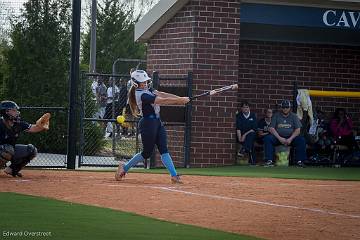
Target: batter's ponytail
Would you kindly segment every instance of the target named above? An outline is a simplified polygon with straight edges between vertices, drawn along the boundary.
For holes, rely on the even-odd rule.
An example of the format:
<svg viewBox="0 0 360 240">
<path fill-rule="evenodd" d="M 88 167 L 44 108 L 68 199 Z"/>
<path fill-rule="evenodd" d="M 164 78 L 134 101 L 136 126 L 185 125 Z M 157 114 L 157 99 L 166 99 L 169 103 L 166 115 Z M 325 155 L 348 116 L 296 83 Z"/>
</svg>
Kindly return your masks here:
<svg viewBox="0 0 360 240">
<path fill-rule="evenodd" d="M 132 85 L 129 91 L 128 98 L 129 105 L 133 116 L 138 117 L 140 116 L 140 114 L 139 110 L 137 106 L 135 94 L 135 87 Z"/>
</svg>

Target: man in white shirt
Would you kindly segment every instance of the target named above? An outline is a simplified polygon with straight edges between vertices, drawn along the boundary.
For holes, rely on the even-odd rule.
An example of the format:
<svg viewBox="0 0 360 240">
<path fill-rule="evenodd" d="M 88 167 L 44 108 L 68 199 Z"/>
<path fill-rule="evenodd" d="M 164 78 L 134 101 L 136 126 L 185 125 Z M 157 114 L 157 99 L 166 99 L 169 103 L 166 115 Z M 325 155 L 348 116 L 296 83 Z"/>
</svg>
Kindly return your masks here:
<svg viewBox="0 0 360 240">
<path fill-rule="evenodd" d="M 107 103 L 105 111 L 104 119 L 114 119 L 115 117 L 115 112 L 113 116 L 113 102 L 117 100 L 120 92 L 120 89 L 116 86 L 115 81 L 116 80 L 112 77 L 110 77 L 109 82 L 109 86 L 107 90 Z M 113 132 L 113 123 L 109 122 L 107 124 L 106 130 L 105 137 L 111 137 Z"/>
<path fill-rule="evenodd" d="M 93 118 L 97 118 L 102 119 L 104 116 L 105 112 L 105 108 L 107 104 L 107 88 L 103 81 L 104 80 L 99 77 L 98 76 L 97 81 L 95 86 L 92 85 L 92 91 L 96 90 L 95 91 L 95 95 L 96 105 L 97 111 L 94 113 Z M 95 89 L 93 88 L 94 86 L 95 88 Z"/>
</svg>

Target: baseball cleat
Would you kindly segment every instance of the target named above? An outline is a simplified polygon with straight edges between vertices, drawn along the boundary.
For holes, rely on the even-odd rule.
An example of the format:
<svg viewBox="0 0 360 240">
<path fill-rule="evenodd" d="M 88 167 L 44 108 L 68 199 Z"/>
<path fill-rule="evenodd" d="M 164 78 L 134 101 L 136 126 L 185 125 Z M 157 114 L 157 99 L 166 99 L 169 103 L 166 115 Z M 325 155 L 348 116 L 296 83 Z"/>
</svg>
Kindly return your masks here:
<svg viewBox="0 0 360 240">
<path fill-rule="evenodd" d="M 10 167 L 6 167 L 4 170 L 4 174 L 5 173 L 9 175 L 12 175 L 12 169 Z"/>
<path fill-rule="evenodd" d="M 4 170 L 5 173 L 14 177 L 23 177 L 22 173 L 18 172 L 14 172 L 13 169 L 9 168 L 11 167 L 6 167 Z"/>
<path fill-rule="evenodd" d="M 179 175 L 175 175 L 177 176 L 172 176 L 171 179 L 171 183 L 176 184 L 182 184 L 183 182 L 181 180 Z"/>
<path fill-rule="evenodd" d="M 8 161 L 4 160 L 0 160 L 0 169 L 2 169 L 6 167 L 6 162 Z"/>
<path fill-rule="evenodd" d="M 115 180 L 117 181 L 121 181 L 123 177 L 124 178 L 126 174 L 126 173 L 124 169 L 124 163 L 120 162 L 116 173 L 115 174 Z"/>
</svg>

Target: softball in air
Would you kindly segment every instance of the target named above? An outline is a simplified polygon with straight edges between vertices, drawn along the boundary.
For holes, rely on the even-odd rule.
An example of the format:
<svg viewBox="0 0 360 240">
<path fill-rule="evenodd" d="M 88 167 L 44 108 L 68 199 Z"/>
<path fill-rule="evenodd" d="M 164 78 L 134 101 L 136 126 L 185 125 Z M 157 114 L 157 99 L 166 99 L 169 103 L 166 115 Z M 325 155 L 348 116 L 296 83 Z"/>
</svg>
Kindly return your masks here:
<svg viewBox="0 0 360 240">
<path fill-rule="evenodd" d="M 122 115 L 118 115 L 120 116 L 117 116 L 116 120 L 119 124 L 123 124 L 125 121 L 125 117 Z"/>
</svg>

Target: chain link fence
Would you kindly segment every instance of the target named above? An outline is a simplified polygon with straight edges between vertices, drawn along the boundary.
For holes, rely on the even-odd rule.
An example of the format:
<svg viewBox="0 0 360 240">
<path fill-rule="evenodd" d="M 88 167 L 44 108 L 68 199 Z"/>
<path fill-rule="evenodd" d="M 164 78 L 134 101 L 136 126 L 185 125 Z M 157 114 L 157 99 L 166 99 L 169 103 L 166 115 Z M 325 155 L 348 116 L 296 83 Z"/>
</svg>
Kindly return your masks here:
<svg viewBox="0 0 360 240">
<path fill-rule="evenodd" d="M 23 120 L 32 124 L 36 122 L 37 119 L 47 112 L 51 113 L 50 128 L 49 130 L 38 133 L 22 133 L 16 143 L 23 144 L 32 144 L 38 148 L 38 155 L 27 165 L 28 167 L 47 168 L 66 168 L 67 140 L 67 124 L 68 112 L 66 108 L 62 107 L 29 107 L 23 106 L 20 107 L 21 115 Z"/>
<path fill-rule="evenodd" d="M 128 82 L 130 79 L 130 75 L 94 74 L 84 73 L 82 76 L 82 99 L 80 145 L 80 152 L 79 167 L 85 166 L 90 167 L 113 167 L 117 166 L 119 160 L 128 160 L 141 149 L 141 143 L 137 128 L 137 120 L 131 116 L 130 110 L 127 106 L 127 95 L 129 87 Z M 120 115 L 125 116 L 126 121 L 122 124 L 116 123 L 116 117 Z"/>
<path fill-rule="evenodd" d="M 141 138 L 137 127 L 138 119 L 131 116 L 127 101 L 129 75 L 101 74 L 82 73 L 82 78 L 80 105 L 80 112 L 78 148 L 78 167 L 117 167 L 119 160 L 126 161 L 142 149 Z M 20 106 L 22 119 L 30 123 L 35 123 L 38 118 L 47 112 L 51 113 L 50 127 L 48 131 L 32 134 L 27 132 L 19 136 L 18 144 L 34 144 L 38 150 L 38 156 L 29 163 L 27 167 L 48 168 L 67 168 L 68 118 L 68 109 L 64 107 L 48 107 Z M 167 130 L 169 150 L 176 166 L 187 166 L 189 162 L 191 118 L 191 105 L 185 107 L 173 106 L 162 106 L 161 116 Z M 189 90 L 191 75 L 181 78 L 161 78 L 163 85 L 159 85 L 160 79 L 155 72 L 153 76 L 155 88 L 164 91 L 185 96 Z M 137 167 L 163 167 L 156 149 L 153 155 L 147 162 L 141 163 Z M 116 118 L 119 114 L 125 116 L 126 121 L 122 124 L 116 123 Z M 107 96 L 106 101 L 101 102 L 101 92 Z M 109 99 L 110 94 L 114 92 L 113 99 Z M 105 89 L 100 92 L 101 86 Z"/>
<path fill-rule="evenodd" d="M 0 0 L 0 39 L 7 38 L 9 35 L 11 27 L 11 20 L 16 18 L 17 17 L 21 14 L 21 9 L 24 2 L 25 4 L 25 0 Z"/>
</svg>

